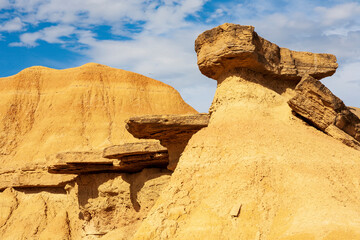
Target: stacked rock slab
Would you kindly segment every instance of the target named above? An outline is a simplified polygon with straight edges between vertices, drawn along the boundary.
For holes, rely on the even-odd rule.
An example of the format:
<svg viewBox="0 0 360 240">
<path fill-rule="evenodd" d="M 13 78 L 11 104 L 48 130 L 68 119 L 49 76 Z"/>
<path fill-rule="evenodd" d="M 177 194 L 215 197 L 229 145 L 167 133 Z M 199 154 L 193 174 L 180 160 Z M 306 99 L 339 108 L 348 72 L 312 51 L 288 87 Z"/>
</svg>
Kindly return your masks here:
<svg viewBox="0 0 360 240">
<path fill-rule="evenodd" d="M 80 152 L 73 152 L 59 153 L 54 156 L 57 160 L 50 162 L 57 162 L 48 168 L 49 173 L 62 174 L 77 174 L 103 172 L 138 172 L 145 168 L 149 168 L 153 167 L 158 168 L 165 168 L 169 162 L 168 159 L 168 150 L 156 142 L 139 142 L 137 143 L 129 143 L 121 145 L 115 145 L 104 149 L 104 153 Z"/>
<path fill-rule="evenodd" d="M 308 75 L 303 77 L 299 84 L 295 87 L 296 94 L 288 103 L 291 108 L 298 114 L 306 119 L 319 129 L 340 140 L 347 145 L 360 149 L 360 120 L 357 115 L 352 112 L 343 102 L 342 100 L 337 97 L 327 88 L 320 82 Z M 338 132 L 343 131 L 344 133 Z"/>
<path fill-rule="evenodd" d="M 17 188 L 18 187 L 24 188 L 49 187 L 55 187 L 62 188 L 68 183 L 74 180 L 78 175 L 68 174 L 64 176 L 55 176 L 52 174 L 47 172 L 46 166 L 40 165 L 26 165 L 21 168 L 1 168 L 0 173 L 0 190 L 3 190 L 9 187 Z"/>
<path fill-rule="evenodd" d="M 328 54 L 316 54 L 282 49 L 258 36 L 253 27 L 230 24 L 224 24 L 200 35 L 196 41 L 199 68 L 205 75 L 219 81 L 211 109 L 209 125 L 193 135 L 181 156 L 169 183 L 135 235 L 133 239 L 191 239 L 288 240 L 292 239 L 303 240 L 360 239 L 360 192 L 358 191 L 360 179 L 360 152 L 339 142 L 294 116 L 287 102 L 296 95 L 295 86 L 306 74 L 318 79 L 335 72 L 337 66 L 335 56 Z"/>
<path fill-rule="evenodd" d="M 254 30 L 254 26 L 245 26 L 233 24 L 224 24 L 220 26 L 204 32 L 195 40 L 195 48 L 198 58 L 197 62 L 200 70 L 205 76 L 218 80 L 221 75 L 237 68 L 245 68 L 266 75 L 270 75 L 286 79 L 292 79 L 299 80 L 306 74 L 318 79 L 330 76 L 335 72 L 338 66 L 335 56 L 330 54 L 317 54 L 306 52 L 299 52 L 279 47 L 275 44 L 259 36 Z"/>
<path fill-rule="evenodd" d="M 146 116 L 132 117 L 126 121 L 126 128 L 134 137 L 142 139 L 156 139 L 161 141 L 159 142 L 169 150 L 169 162 L 168 169 L 174 171 L 181 154 L 184 150 L 190 138 L 197 132 L 208 125 L 209 119 L 209 114 L 194 114 L 192 115 L 158 115 Z"/>
</svg>

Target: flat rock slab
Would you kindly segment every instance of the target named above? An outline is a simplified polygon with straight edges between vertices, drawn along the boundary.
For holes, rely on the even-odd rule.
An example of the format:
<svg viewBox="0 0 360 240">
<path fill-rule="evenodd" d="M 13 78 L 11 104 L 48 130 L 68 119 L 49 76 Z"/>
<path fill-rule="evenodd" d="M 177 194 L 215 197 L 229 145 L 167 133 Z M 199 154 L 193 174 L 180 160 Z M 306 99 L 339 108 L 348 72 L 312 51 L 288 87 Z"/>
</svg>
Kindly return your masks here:
<svg viewBox="0 0 360 240">
<path fill-rule="evenodd" d="M 136 161 L 125 162 L 123 161 L 114 161 L 113 165 L 103 164 L 105 165 L 97 164 L 88 164 L 90 163 L 84 164 L 75 163 L 65 164 L 56 164 L 48 167 L 48 172 L 55 174 L 83 174 L 87 173 L 116 172 L 125 172 L 127 173 L 138 172 L 145 168 L 165 168 L 168 164 L 168 154 L 164 154 L 162 155 L 158 155 L 154 157 L 149 157 L 145 159 L 142 157 L 141 159 L 137 158 Z"/>
<path fill-rule="evenodd" d="M 194 114 L 188 115 L 157 115 L 134 117 L 131 118 L 126 121 L 126 127 L 129 132 L 136 138 L 148 139 L 157 139 L 161 141 L 177 141 L 183 139 L 189 140 L 192 135 L 201 129 L 208 126 L 209 120 L 209 114 Z"/>
<path fill-rule="evenodd" d="M 77 174 L 103 172 L 138 172 L 145 168 L 150 167 L 166 168 L 169 162 L 168 150 L 156 142 L 142 142 L 140 143 L 130 143 L 122 145 L 116 145 L 104 149 L 103 153 L 79 152 L 74 152 L 60 153 L 51 157 L 59 160 L 54 164 L 50 165 L 47 170 L 51 173 L 62 174 Z"/>
<path fill-rule="evenodd" d="M 146 154 L 144 155 L 155 153 L 167 153 L 167 149 L 157 142 L 141 142 L 137 143 L 128 143 L 120 145 L 115 145 L 104 149 L 103 153 L 103 157 L 105 158 L 112 159 L 119 159 L 126 156 L 142 155 Z"/>
<path fill-rule="evenodd" d="M 275 44 L 259 36 L 254 30 L 254 26 L 244 26 L 236 24 L 225 23 L 225 24 L 218 26 L 199 35 L 195 42 L 195 49 L 198 58 L 197 62 L 200 70 L 205 76 L 218 80 L 221 75 L 237 68 L 244 68 L 267 75 L 272 75 L 281 78 L 300 80 L 302 76 L 306 74 L 310 75 L 317 79 L 320 79 L 332 75 L 336 70 L 338 66 L 335 56 L 330 54 L 319 54 L 307 52 L 299 52 L 279 47 Z"/>
<path fill-rule="evenodd" d="M 357 149 L 355 150 L 360 150 L 360 142 L 356 141 L 354 138 L 347 134 L 343 131 L 334 125 L 329 125 L 325 130 L 326 133 L 330 136 L 340 141 L 344 144 L 348 146 Z"/>
<path fill-rule="evenodd" d="M 42 187 L 63 187 L 69 182 L 74 180 L 78 176 L 73 174 L 57 175 L 53 175 L 47 171 L 46 167 L 34 166 L 25 167 L 20 169 L 2 169 L 0 173 L 0 190 L 12 187 L 13 188 L 21 188 Z"/>
<path fill-rule="evenodd" d="M 113 161 L 109 159 L 105 158 L 102 157 L 103 152 L 62 152 L 48 157 L 48 162 L 66 163 L 69 164 L 95 164 L 108 165 L 112 165 Z"/>
<path fill-rule="evenodd" d="M 346 107 L 342 100 L 337 97 L 326 87 L 319 81 L 315 79 L 310 76 L 306 76 L 299 82 L 295 89 L 296 94 L 293 98 L 288 101 L 289 106 L 297 113 L 311 122 L 318 128 L 324 131 L 328 126 L 334 123 L 338 113 L 347 108 Z"/>
<path fill-rule="evenodd" d="M 288 103 L 292 110 L 304 118 L 313 125 L 333 137 L 340 140 L 347 145 L 359 149 L 358 147 L 360 139 L 360 119 L 356 114 L 352 112 L 353 110 L 345 105 L 342 100 L 337 97 L 319 81 L 309 76 L 304 76 L 295 88 L 296 94 L 293 98 L 288 101 Z"/>
</svg>

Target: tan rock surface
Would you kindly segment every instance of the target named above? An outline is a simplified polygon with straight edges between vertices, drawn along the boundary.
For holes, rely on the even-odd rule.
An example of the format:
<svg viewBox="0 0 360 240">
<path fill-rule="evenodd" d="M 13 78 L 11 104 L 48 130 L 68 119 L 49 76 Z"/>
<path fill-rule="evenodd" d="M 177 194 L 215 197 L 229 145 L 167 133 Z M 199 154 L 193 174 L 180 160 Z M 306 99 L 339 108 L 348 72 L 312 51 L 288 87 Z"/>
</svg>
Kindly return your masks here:
<svg viewBox="0 0 360 240">
<path fill-rule="evenodd" d="M 52 174 L 48 173 L 46 166 L 40 166 L 36 165 L 32 166 L 25 166 L 21 168 L 0 168 L 0 191 L 10 187 L 63 187 L 69 182 L 74 180 L 78 176 L 73 174 L 59 175 L 55 176 Z"/>
<path fill-rule="evenodd" d="M 279 47 L 275 44 L 257 35 L 252 26 L 245 26 L 234 24 L 227 23 L 218 26 L 199 35 L 195 42 L 195 50 L 197 53 L 199 70 L 206 76 L 218 80 L 220 75 L 237 68 L 246 68 L 267 75 L 271 75 L 282 78 L 300 80 L 303 75 L 307 74 L 319 79 L 332 75 L 338 66 L 336 62 L 336 56 L 329 54 L 317 54 L 306 52 L 298 52 Z"/>
<path fill-rule="evenodd" d="M 93 240 L 112 232 L 116 229 L 118 236 L 124 236 L 120 239 L 130 239 L 159 196 L 163 188 L 170 179 L 170 171 L 163 169 L 145 169 L 136 174 L 120 173 L 105 173 L 81 175 L 72 183 L 68 184 L 65 189 L 57 188 L 21 188 L 14 190 L 9 188 L 0 193 L 0 238 L 6 240 L 21 239 L 77 239 Z"/>
<path fill-rule="evenodd" d="M 77 181 L 77 193 L 79 201 L 80 214 L 80 218 L 83 219 L 82 226 L 84 233 L 83 239 L 97 239 L 98 235 L 106 238 L 115 231 L 117 234 L 115 239 L 131 239 L 134 233 L 156 201 L 161 193 L 162 189 L 167 185 L 170 179 L 170 171 L 163 169 L 148 168 L 138 173 L 133 174 L 121 173 L 108 173 L 89 175 L 81 175 Z"/>
<path fill-rule="evenodd" d="M 123 157 L 134 155 L 140 155 L 146 153 L 146 154 L 150 153 L 167 152 L 167 149 L 161 145 L 157 142 L 141 142 L 137 143 L 130 143 L 119 145 L 112 146 L 104 149 L 103 153 L 103 157 L 105 158 L 114 159 L 119 159 Z"/>
<path fill-rule="evenodd" d="M 220 72 L 218 86 L 212 106 L 209 125 L 193 135 L 183 153 L 168 185 L 140 227 L 133 239 L 247 239 L 290 240 L 360 239 L 360 162 L 360 152 L 345 145 L 293 116 L 287 101 L 295 95 L 293 79 L 288 80 L 273 78 L 248 69 L 238 68 L 229 73 Z M 232 216 L 232 210 L 241 204 L 241 208 L 237 217 Z M 214 47 L 214 53 L 220 48 Z M 213 52 L 209 47 L 208 52 Z M 200 64 L 205 61 L 201 59 Z"/>
</svg>

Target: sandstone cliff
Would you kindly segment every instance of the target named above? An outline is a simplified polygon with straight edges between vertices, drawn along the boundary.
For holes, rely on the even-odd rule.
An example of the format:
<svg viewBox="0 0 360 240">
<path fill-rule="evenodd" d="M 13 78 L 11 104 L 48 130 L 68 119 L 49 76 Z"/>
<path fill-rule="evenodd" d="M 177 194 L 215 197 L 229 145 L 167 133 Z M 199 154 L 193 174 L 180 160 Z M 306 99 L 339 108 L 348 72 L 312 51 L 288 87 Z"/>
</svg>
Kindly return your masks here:
<svg viewBox="0 0 360 240">
<path fill-rule="evenodd" d="M 197 113 L 192 107 L 185 103 L 177 91 L 171 87 L 163 83 L 138 74 L 93 63 L 79 67 L 62 70 L 56 70 L 43 67 L 30 67 L 13 76 L 0 79 L 0 192 L 0 221 L 0 239 L 96 239 L 116 229 L 116 235 L 129 238 L 157 199 L 162 189 L 168 182 L 171 173 L 166 167 L 146 169 L 134 174 L 122 173 L 122 169 L 113 167 L 111 173 L 104 173 L 109 165 L 109 160 L 101 158 L 103 149 L 115 145 L 140 141 L 126 131 L 124 120 L 130 117 L 147 114 L 189 114 Z M 56 174 L 49 173 L 47 167 L 56 163 L 60 158 L 79 171 Z M 94 166 L 100 169 L 100 173 L 89 173 L 89 168 Z"/>
<path fill-rule="evenodd" d="M 280 48 L 268 41 L 257 36 L 253 27 L 230 24 L 224 24 L 200 35 L 196 41 L 199 68 L 206 75 L 218 81 L 218 85 L 212 105 L 209 125 L 193 135 L 181 156 L 170 182 L 135 235 L 134 239 L 232 239 L 279 240 L 360 239 L 360 151 L 347 146 L 299 118 L 288 105 L 288 101 L 296 95 L 295 87 L 302 77 L 311 76 L 317 79 L 333 74 L 337 66 L 334 55 L 297 52 Z"/>
</svg>

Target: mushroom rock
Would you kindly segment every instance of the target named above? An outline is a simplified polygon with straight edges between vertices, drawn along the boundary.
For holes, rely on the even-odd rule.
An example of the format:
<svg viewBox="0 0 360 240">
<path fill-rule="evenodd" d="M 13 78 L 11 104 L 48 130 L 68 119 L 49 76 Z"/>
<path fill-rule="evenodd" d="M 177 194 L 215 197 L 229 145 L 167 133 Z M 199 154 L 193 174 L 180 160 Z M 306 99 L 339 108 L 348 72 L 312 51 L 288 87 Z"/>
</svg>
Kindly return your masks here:
<svg viewBox="0 0 360 240">
<path fill-rule="evenodd" d="M 298 94 L 295 87 L 303 77 L 308 75 L 318 80 L 335 72 L 337 65 L 334 55 L 296 52 L 280 48 L 257 35 L 253 27 L 230 24 L 225 24 L 201 34 L 195 42 L 199 68 L 202 73 L 218 81 L 218 85 L 211 108 L 209 124 L 192 136 L 180 158 L 169 184 L 164 188 L 160 197 L 132 239 L 264 239 L 275 240 L 296 239 L 300 240 L 319 239 L 360 239 L 360 193 L 358 189 L 360 178 L 360 151 L 345 145 L 293 115 L 287 102 Z M 348 137 L 352 137 L 336 127 Z"/>
<path fill-rule="evenodd" d="M 126 128 L 134 137 L 142 139 L 156 139 L 161 141 L 159 142 L 169 150 L 169 163 L 167 167 L 170 170 L 174 171 L 181 154 L 184 150 L 190 138 L 197 132 L 208 125 L 209 118 L 209 114 L 194 114 L 190 115 L 157 115 L 133 117 L 127 120 L 126 121 Z"/>
<path fill-rule="evenodd" d="M 317 79 L 320 79 L 334 74 L 338 66 L 335 56 L 330 54 L 316 54 L 308 52 L 299 52 L 279 47 L 275 44 L 259 36 L 254 30 L 254 26 L 245 26 L 226 23 L 207 31 L 199 35 L 195 42 L 195 48 L 198 58 L 198 64 L 200 71 L 206 76 L 218 80 L 221 75 L 237 68 L 244 68 L 267 75 L 271 75 L 275 77 L 298 80 L 305 74 L 312 76 Z"/>
<path fill-rule="evenodd" d="M 42 67 L 30 67 L 13 76 L 0 78 L 0 198 L 0 239 L 48 239 L 53 233 L 58 231 L 57 236 L 62 239 L 94 239 L 114 230 L 124 233 L 129 239 L 158 197 L 160 192 L 170 179 L 170 171 L 164 168 L 169 160 L 166 152 L 162 151 L 156 160 L 161 163 L 161 168 L 151 162 L 155 156 L 144 154 L 140 160 L 146 160 L 140 163 L 138 158 L 127 158 L 126 165 L 128 172 L 136 171 L 136 173 L 127 173 L 121 165 L 121 159 L 107 159 L 102 156 L 104 148 L 140 141 L 126 131 L 124 120 L 132 116 L 151 114 L 194 114 L 198 112 L 184 102 L 179 93 L 173 88 L 161 82 L 138 74 L 93 63 L 74 68 L 58 70 Z M 60 213 L 59 209 L 67 210 Z M 60 224 L 53 224 L 54 220 Z"/>
</svg>

